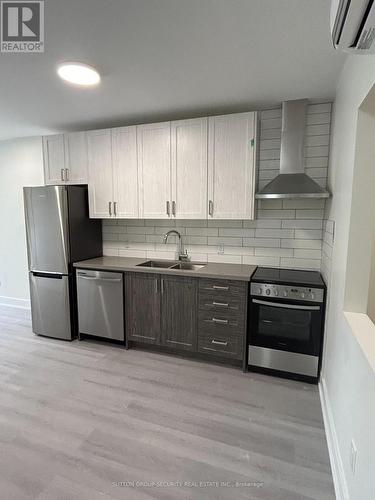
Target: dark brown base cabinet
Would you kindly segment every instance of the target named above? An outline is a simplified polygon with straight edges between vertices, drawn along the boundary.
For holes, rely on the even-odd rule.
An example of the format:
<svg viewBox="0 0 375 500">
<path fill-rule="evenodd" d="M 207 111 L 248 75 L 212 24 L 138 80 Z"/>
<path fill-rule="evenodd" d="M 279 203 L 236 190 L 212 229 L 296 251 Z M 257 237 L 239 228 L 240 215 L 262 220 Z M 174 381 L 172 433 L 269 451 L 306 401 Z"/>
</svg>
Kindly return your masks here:
<svg viewBox="0 0 375 500">
<path fill-rule="evenodd" d="M 198 327 L 198 351 L 213 356 L 222 356 L 238 360 L 243 360 L 245 354 L 246 332 L 247 300 L 248 283 L 225 280 L 202 279 L 199 279 L 199 287 L 198 302 L 199 306 Z"/>
<path fill-rule="evenodd" d="M 125 282 L 126 312 L 126 331 L 128 340 L 166 346 L 172 348 L 194 351 L 196 347 L 197 290 L 198 284 L 196 279 L 181 277 L 156 275 L 143 273 L 126 274 Z"/>
<path fill-rule="evenodd" d="M 175 277 L 161 277 L 161 343 L 165 346 L 184 350 L 195 351 L 197 342 L 197 280 L 193 278 Z"/>
<path fill-rule="evenodd" d="M 248 283 L 245 282 L 143 273 L 126 273 L 125 278 L 125 309 L 127 341 L 157 345 L 180 351 L 188 351 L 205 355 L 209 358 L 224 358 L 246 363 L 245 357 L 247 302 Z"/>
<path fill-rule="evenodd" d="M 125 275 L 125 306 L 126 334 L 127 340 L 131 340 L 153 344 L 160 344 L 160 335 L 161 331 L 160 318 L 160 276 L 156 274 L 140 273 L 130 273 Z"/>
</svg>

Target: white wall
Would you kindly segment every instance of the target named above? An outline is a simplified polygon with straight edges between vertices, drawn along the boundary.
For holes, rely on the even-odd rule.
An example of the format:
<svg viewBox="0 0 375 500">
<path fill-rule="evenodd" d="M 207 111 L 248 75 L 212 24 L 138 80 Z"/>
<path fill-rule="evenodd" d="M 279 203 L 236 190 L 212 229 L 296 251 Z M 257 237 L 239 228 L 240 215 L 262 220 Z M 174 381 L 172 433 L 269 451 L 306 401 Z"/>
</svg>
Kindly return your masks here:
<svg viewBox="0 0 375 500">
<path fill-rule="evenodd" d="M 1 202 L 0 219 L 0 304 L 7 304 L 25 307 L 29 307 L 29 290 L 27 268 L 27 258 L 22 190 L 23 186 L 39 185 L 43 183 L 43 168 L 42 143 L 40 137 L 0 142 L 0 198 Z"/>
<path fill-rule="evenodd" d="M 353 181 L 358 112 L 359 107 L 375 82 L 375 56 L 353 56 L 348 58 L 340 78 L 334 108 L 331 147 L 331 163 L 329 171 L 329 185 L 334 195 L 327 207 L 326 219 L 335 221 L 335 239 L 332 256 L 330 278 L 330 288 L 322 382 L 322 386 L 327 406 L 325 409 L 330 420 L 333 441 L 333 445 L 337 444 L 336 471 L 342 474 L 341 481 L 342 488 L 340 498 L 348 497 L 354 500 L 373 500 L 375 490 L 374 474 L 375 468 L 375 380 L 374 371 L 348 323 L 344 314 L 344 302 L 347 267 L 348 247 Z M 352 475 L 349 458 L 351 439 L 355 440 L 358 452 L 356 474 Z"/>
<path fill-rule="evenodd" d="M 374 323 L 375 323 L 375 245 L 373 245 L 372 260 L 371 264 L 370 281 L 368 299 L 368 314 Z"/>
</svg>

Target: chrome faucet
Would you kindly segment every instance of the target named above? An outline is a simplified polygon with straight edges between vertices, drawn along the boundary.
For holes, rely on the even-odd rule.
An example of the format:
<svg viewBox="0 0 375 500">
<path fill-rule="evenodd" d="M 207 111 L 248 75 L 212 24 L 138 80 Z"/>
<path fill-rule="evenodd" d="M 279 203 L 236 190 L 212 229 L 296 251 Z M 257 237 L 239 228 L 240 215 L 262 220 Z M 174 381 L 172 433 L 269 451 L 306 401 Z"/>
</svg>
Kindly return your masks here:
<svg viewBox="0 0 375 500">
<path fill-rule="evenodd" d="M 181 234 L 176 230 L 170 230 L 164 235 L 163 239 L 163 243 L 166 244 L 169 236 L 174 233 L 178 238 L 178 259 L 181 261 L 187 261 L 190 259 L 186 250 L 184 250 Z"/>
</svg>

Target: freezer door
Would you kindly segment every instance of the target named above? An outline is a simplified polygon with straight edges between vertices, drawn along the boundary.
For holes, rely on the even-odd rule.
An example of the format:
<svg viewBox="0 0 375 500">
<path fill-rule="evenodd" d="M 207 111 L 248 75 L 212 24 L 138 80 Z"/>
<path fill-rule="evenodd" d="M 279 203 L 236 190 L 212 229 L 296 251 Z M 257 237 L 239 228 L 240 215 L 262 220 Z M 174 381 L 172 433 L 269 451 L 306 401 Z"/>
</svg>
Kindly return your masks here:
<svg viewBox="0 0 375 500">
<path fill-rule="evenodd" d="M 27 238 L 29 265 L 29 271 L 53 272 L 64 274 L 68 274 L 69 254 L 68 210 L 67 197 L 67 193 L 64 186 L 46 186 L 44 187 L 38 187 L 24 188 L 24 196 Z"/>
<path fill-rule="evenodd" d="M 29 273 L 30 285 L 31 302 L 32 316 L 32 326 L 33 332 L 37 334 L 60 339 L 71 340 L 72 336 L 71 329 L 70 303 L 69 284 L 69 277 L 60 275 L 51 275 L 39 273 Z"/>
</svg>

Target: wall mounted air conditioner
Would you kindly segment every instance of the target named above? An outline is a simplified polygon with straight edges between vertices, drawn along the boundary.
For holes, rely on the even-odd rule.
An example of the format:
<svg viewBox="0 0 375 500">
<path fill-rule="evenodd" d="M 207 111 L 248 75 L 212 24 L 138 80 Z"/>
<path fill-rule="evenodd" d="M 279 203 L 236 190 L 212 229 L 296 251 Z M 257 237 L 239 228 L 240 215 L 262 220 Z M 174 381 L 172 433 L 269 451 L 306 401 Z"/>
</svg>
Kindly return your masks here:
<svg viewBox="0 0 375 500">
<path fill-rule="evenodd" d="M 374 41 L 375 35 L 375 0 L 332 0 L 331 7 L 331 30 L 333 43 L 335 48 L 339 48 L 345 51 L 362 54 L 368 54 L 375 53 L 375 45 Z"/>
</svg>

